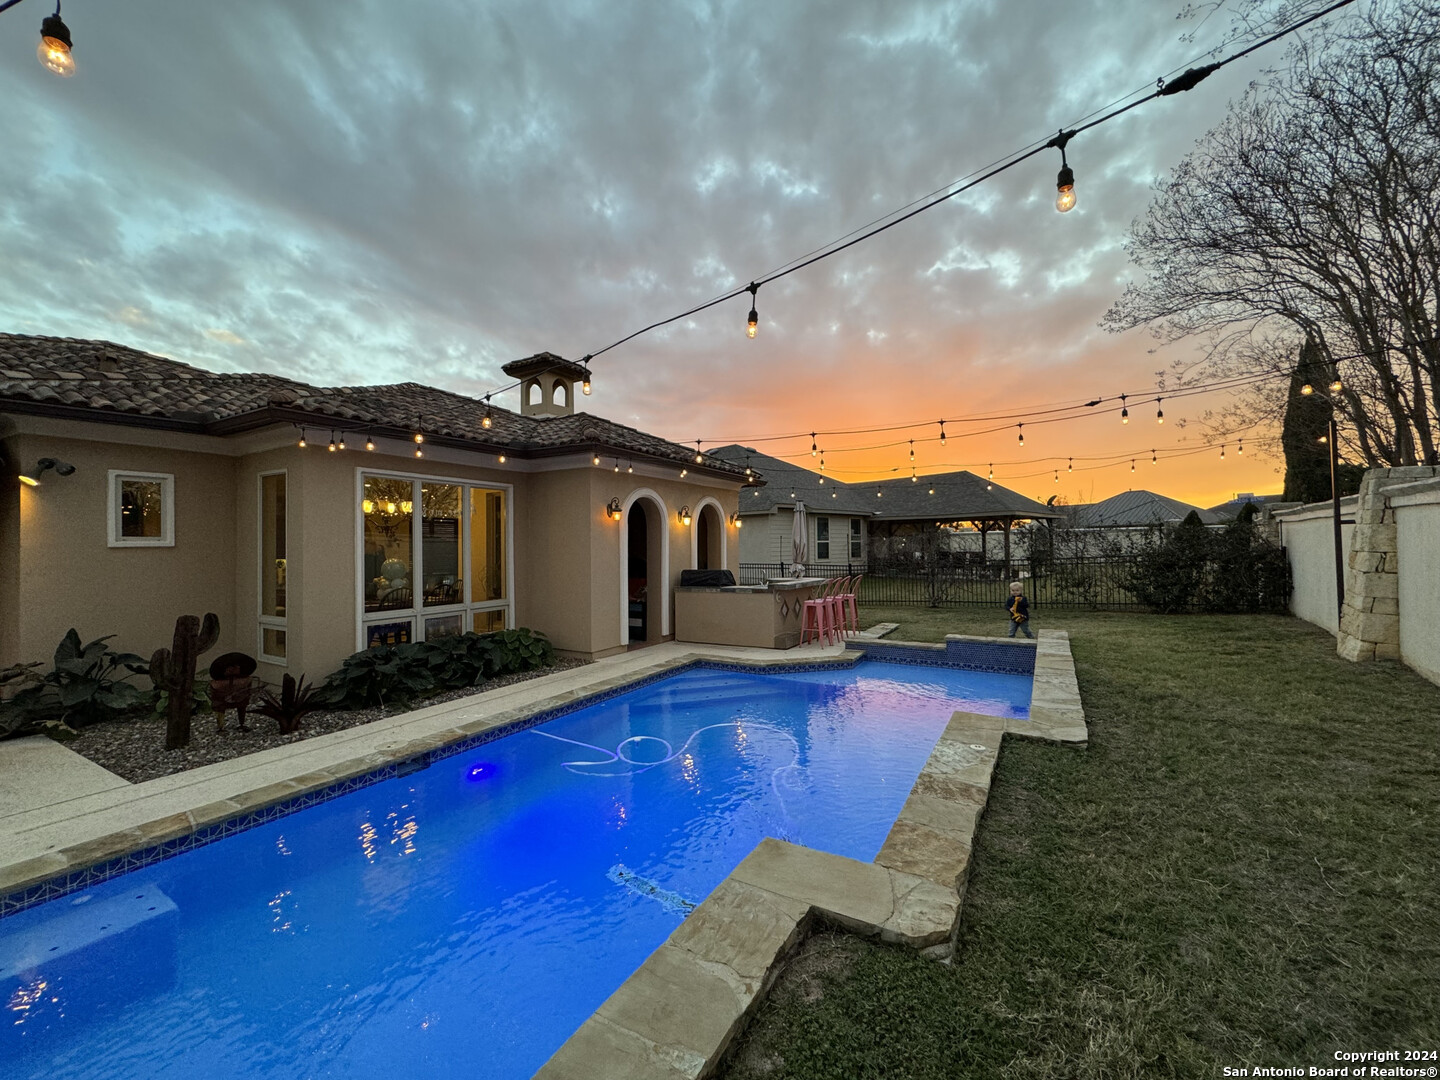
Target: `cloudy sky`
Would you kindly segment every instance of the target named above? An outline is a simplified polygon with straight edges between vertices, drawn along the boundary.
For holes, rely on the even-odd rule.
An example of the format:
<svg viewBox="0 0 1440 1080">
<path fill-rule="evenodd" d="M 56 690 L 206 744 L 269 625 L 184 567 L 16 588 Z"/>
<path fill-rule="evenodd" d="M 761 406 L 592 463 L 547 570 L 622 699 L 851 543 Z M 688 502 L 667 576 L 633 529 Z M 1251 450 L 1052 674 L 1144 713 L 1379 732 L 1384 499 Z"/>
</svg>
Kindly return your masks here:
<svg viewBox="0 0 1440 1080">
<path fill-rule="evenodd" d="M 30 0 L 0 18 L 0 330 L 114 340 L 213 369 L 273 371 L 320 384 L 420 381 L 474 394 L 503 385 L 501 363 L 547 349 L 577 359 L 644 325 L 734 288 L 1084 117 L 1222 43 L 1232 30 L 1228 13 L 1177 21 L 1182 0 L 1050 0 L 695 2 L 544 0 L 198 4 L 181 0 L 69 0 L 64 7 L 79 71 L 70 81 L 45 73 L 33 56 L 48 0 Z M 592 410 L 678 440 L 707 442 L 1027 409 L 1155 387 L 1155 374 L 1187 354 L 1154 354 L 1144 333 L 1109 336 L 1096 323 L 1131 276 L 1122 241 L 1161 177 L 1284 47 L 1276 45 L 1184 94 L 1144 106 L 1070 144 L 1080 203 L 1069 215 L 1054 212 L 1055 150 L 847 252 L 760 290 L 760 336 L 745 339 L 745 297 L 616 349 L 597 362 Z M 916 439 L 919 471 L 995 465 L 996 478 L 1030 495 L 1087 501 L 1140 485 L 1208 505 L 1239 491 L 1279 490 L 1275 459 L 1208 452 L 1151 466 L 1148 451 L 1204 442 L 1199 416 L 1220 397 L 1175 401 L 1157 429 L 1152 399 L 1124 429 L 1113 415 L 1029 429 L 1023 450 L 1011 431 L 936 442 L 936 427 L 885 438 Z M 886 439 L 857 435 L 826 438 L 828 468 L 846 480 L 909 473 L 908 447 L 855 451 Z M 808 455 L 809 436 L 754 445 L 770 453 Z M 1081 471 L 1095 457 L 1125 459 L 1110 468 Z"/>
</svg>

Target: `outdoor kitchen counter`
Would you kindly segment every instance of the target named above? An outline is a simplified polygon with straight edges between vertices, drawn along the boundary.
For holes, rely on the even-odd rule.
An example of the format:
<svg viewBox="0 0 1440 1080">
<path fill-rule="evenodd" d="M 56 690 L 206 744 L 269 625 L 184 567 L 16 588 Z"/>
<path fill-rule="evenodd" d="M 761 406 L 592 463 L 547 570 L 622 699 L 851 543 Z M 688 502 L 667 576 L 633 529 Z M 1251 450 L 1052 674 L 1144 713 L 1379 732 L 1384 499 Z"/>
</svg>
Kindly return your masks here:
<svg viewBox="0 0 1440 1080">
<path fill-rule="evenodd" d="M 804 602 L 817 596 L 827 581 L 823 577 L 773 580 L 765 585 L 746 585 L 722 587 L 677 586 L 675 590 L 675 640 L 684 642 L 784 649 L 800 645 Z"/>
</svg>

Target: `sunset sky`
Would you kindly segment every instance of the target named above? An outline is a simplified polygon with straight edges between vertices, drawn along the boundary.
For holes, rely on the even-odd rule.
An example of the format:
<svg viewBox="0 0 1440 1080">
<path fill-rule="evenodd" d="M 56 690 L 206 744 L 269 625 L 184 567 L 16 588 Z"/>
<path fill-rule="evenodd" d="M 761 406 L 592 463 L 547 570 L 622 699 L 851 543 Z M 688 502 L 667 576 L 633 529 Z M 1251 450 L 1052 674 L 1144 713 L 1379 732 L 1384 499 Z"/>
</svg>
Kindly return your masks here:
<svg viewBox="0 0 1440 1080">
<path fill-rule="evenodd" d="M 271 371 L 319 384 L 421 381 L 472 394 L 505 385 L 501 364 L 546 349 L 576 360 L 649 323 L 739 286 L 1188 66 L 1231 34 L 1229 13 L 1177 21 L 1180 0 L 924 2 L 408 2 L 192 4 L 174 0 L 70 0 L 64 7 L 79 73 L 67 81 L 44 72 L 34 57 L 47 0 L 32 0 L 0 17 L 0 331 L 109 339 L 220 371 Z M 1148 104 L 1070 143 L 1079 205 L 1065 216 L 1052 208 L 1059 154 L 1052 150 L 874 239 L 759 291 L 760 335 L 745 338 L 746 297 L 630 343 L 597 360 L 591 410 L 686 443 L 745 441 L 770 454 L 809 456 L 810 438 L 760 443 L 760 436 L 930 421 L 913 432 L 822 437 L 829 472 L 844 480 L 909 474 L 908 447 L 849 450 L 914 437 L 919 472 L 994 466 L 997 480 L 1033 497 L 1089 501 L 1139 486 L 1208 506 L 1241 491 L 1278 491 L 1281 471 L 1254 431 L 1243 455 L 1163 456 L 1207 440 L 1201 414 L 1225 403 L 1220 394 L 1166 402 L 1164 427 L 1155 425 L 1156 374 L 1199 353 L 1153 349 L 1143 331 L 1114 337 L 1096 324 L 1133 274 L 1122 247 L 1130 221 L 1147 209 L 1151 188 L 1284 48 L 1282 43 L 1224 70 L 1191 92 Z M 1056 424 L 965 437 L 965 415 L 1018 413 L 1130 392 L 1132 423 L 1108 413 Z M 1098 457 L 1121 464 L 1083 472 Z"/>
</svg>

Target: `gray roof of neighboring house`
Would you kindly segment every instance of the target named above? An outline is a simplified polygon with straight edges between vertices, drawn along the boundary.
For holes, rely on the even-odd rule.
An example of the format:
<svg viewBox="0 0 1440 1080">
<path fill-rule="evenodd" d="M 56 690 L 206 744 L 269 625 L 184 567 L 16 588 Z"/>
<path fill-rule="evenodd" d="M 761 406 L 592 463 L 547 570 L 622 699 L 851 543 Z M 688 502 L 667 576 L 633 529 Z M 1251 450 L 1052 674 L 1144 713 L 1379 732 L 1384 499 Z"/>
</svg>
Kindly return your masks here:
<svg viewBox="0 0 1440 1080">
<path fill-rule="evenodd" d="M 1258 495 L 1247 494 L 1209 508 L 1208 512 L 1216 515 L 1220 519 L 1231 520 L 1237 517 L 1245 505 L 1254 503 L 1258 508 L 1270 503 L 1283 502 L 1283 494 Z"/>
<path fill-rule="evenodd" d="M 579 451 L 666 461 L 682 467 L 743 481 L 743 467 L 709 457 L 697 466 L 692 449 L 589 413 L 527 417 L 467 396 L 412 382 L 378 386 L 318 387 L 277 375 L 216 373 L 109 342 L 0 333 L 0 411 L 27 412 L 221 435 L 283 423 L 307 424 L 311 427 L 407 437 L 419 423 L 428 439 L 469 449 L 501 449 L 520 458 Z M 481 424 L 488 407 L 493 421 L 489 430 Z"/>
<path fill-rule="evenodd" d="M 741 494 L 740 513 L 765 513 L 801 500 L 816 513 L 831 512 L 877 516 L 884 520 L 964 520 L 1059 517 L 1061 513 L 966 471 L 925 476 L 914 482 L 907 478 L 860 484 L 838 482 L 819 473 L 733 443 L 710 451 L 715 456 L 754 469 L 768 484 L 757 493 Z"/>
<path fill-rule="evenodd" d="M 1168 497 L 1142 489 L 1123 492 L 1097 503 L 1075 505 L 1063 508 L 1066 519 L 1073 528 L 1130 527 L 1146 527 L 1182 521 L 1191 511 L 1197 512 L 1202 522 L 1208 525 L 1221 523 L 1222 518 L 1214 513 Z"/>
</svg>

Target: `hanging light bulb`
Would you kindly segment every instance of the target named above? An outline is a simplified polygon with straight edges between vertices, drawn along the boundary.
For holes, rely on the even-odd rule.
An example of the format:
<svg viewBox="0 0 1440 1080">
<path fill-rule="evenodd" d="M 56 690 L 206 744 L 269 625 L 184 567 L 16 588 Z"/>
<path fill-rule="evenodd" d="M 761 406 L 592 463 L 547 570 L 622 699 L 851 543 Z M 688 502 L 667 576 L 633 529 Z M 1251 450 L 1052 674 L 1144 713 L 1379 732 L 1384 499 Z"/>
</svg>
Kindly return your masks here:
<svg viewBox="0 0 1440 1080">
<path fill-rule="evenodd" d="M 60 16 L 60 4 L 58 0 L 55 14 L 43 18 L 41 32 L 41 41 L 37 49 L 37 56 L 41 64 L 52 73 L 67 78 L 74 75 L 76 68 L 72 53 L 73 43 L 67 27 Z"/>
<path fill-rule="evenodd" d="M 1067 466 L 1067 473 L 1073 473 L 1073 458 L 1069 458 Z"/>
<path fill-rule="evenodd" d="M 837 498 L 838 496 L 838 492 L 832 492 L 832 498 Z"/>
<path fill-rule="evenodd" d="M 1317 442 L 1321 444 L 1328 444 L 1328 435 L 1322 435 L 1318 438 Z"/>
<path fill-rule="evenodd" d="M 1340 392 L 1343 388 L 1343 384 L 1339 376 L 1338 368 L 1332 372 L 1332 380 L 1329 385 L 1329 389 L 1332 394 Z"/>
<path fill-rule="evenodd" d="M 993 486 L 992 484 L 987 482 L 987 489 L 986 487 L 987 492 L 992 490 Z"/>
<path fill-rule="evenodd" d="M 414 456 L 418 459 L 423 458 L 424 454 L 423 449 L 417 445 Z"/>
<path fill-rule="evenodd" d="M 883 497 L 883 491 L 877 487 L 876 495 L 878 499 L 879 498 Z"/>
<path fill-rule="evenodd" d="M 1059 149 L 1062 155 L 1062 167 L 1057 175 L 1057 195 L 1055 204 L 1057 212 L 1066 213 L 1075 206 L 1076 200 L 1074 189 L 1074 175 L 1067 163 L 1065 149 L 1069 139 L 1076 133 L 1062 130 L 1046 145 Z"/>
<path fill-rule="evenodd" d="M 931 486 L 928 491 L 928 494 L 933 496 L 935 493 L 935 489 Z"/>
<path fill-rule="evenodd" d="M 1237 456 L 1243 456 L 1243 438 L 1237 441 Z"/>
<path fill-rule="evenodd" d="M 1128 408 L 1125 404 L 1126 399 L 1126 395 L 1122 393 L 1120 397 L 1122 404 L 1121 420 L 1122 424 L 1128 424 L 1129 420 L 1128 413 Z"/>
<path fill-rule="evenodd" d="M 912 483 L 918 482 L 918 477 L 915 472 L 915 471 L 912 465 L 912 475 L 911 477 Z"/>
<path fill-rule="evenodd" d="M 818 484 L 822 485 L 825 483 L 825 479 L 822 475 L 818 480 Z"/>
<path fill-rule="evenodd" d="M 619 474 L 618 458 L 614 460 L 613 472 Z"/>
<path fill-rule="evenodd" d="M 626 470 L 628 474 L 633 474 L 634 471 L 633 466 L 633 461 L 627 461 L 627 470 Z"/>
<path fill-rule="evenodd" d="M 940 429 L 939 440 L 941 446 L 946 446 L 946 435 L 944 427 L 945 422 L 942 418 L 939 422 Z"/>
<path fill-rule="evenodd" d="M 585 369 L 582 381 L 582 393 L 588 397 L 592 392 L 591 375 L 588 365 L 591 358 L 591 354 L 587 354 L 581 362 Z"/>
<path fill-rule="evenodd" d="M 1058 469 L 1056 469 L 1054 477 L 1054 481 L 1057 485 L 1059 482 L 1058 473 Z"/>
<path fill-rule="evenodd" d="M 337 445 L 335 439 L 334 432 L 332 431 L 329 443 L 327 449 L 331 452 L 335 452 L 337 449 Z"/>
<path fill-rule="evenodd" d="M 488 393 L 485 398 L 486 404 L 486 410 L 481 422 L 484 429 L 489 430 L 493 424 L 493 420 L 492 411 L 489 404 L 490 396 Z"/>
<path fill-rule="evenodd" d="M 1135 464 L 1136 466 L 1135 459 L 1132 460 L 1131 470 L 1132 474 L 1136 471 Z"/>
<path fill-rule="evenodd" d="M 680 475 L 682 479 L 688 477 L 688 468 L 682 467 Z"/>
<path fill-rule="evenodd" d="M 1164 417 L 1163 408 L 1161 408 L 1162 398 L 1156 398 L 1157 406 L 1157 415 L 1156 413 L 1157 424 L 1163 425 L 1164 421 Z"/>
<path fill-rule="evenodd" d="M 302 449 L 307 446 L 307 442 L 304 430 L 302 427 L 300 436 L 297 442 L 297 447 Z"/>
<path fill-rule="evenodd" d="M 505 464 L 507 460 L 506 456 L 503 452 L 497 455 L 497 460 L 499 464 Z"/>
<path fill-rule="evenodd" d="M 1019 433 L 1018 437 L 1019 445 L 1024 446 L 1023 423 L 1017 423 L 1017 429 L 1019 429 Z"/>
<path fill-rule="evenodd" d="M 993 462 L 989 468 L 988 479 L 993 481 Z"/>
<path fill-rule="evenodd" d="M 1152 449 L 1152 465 L 1158 465 L 1158 457 L 1154 449 Z"/>
<path fill-rule="evenodd" d="M 747 289 L 752 294 L 752 306 L 748 314 L 746 334 L 748 338 L 754 339 L 758 331 L 758 313 L 755 304 L 759 286 L 752 282 Z"/>
<path fill-rule="evenodd" d="M 913 439 L 908 442 L 910 446 L 909 455 L 910 461 L 913 463 L 915 460 L 914 443 Z"/>
<path fill-rule="evenodd" d="M 1314 392 L 1313 386 L 1307 381 L 1301 385 L 1300 392 L 1302 396 L 1311 396 Z"/>
<path fill-rule="evenodd" d="M 1220 458 L 1223 460 L 1225 457 L 1225 447 L 1223 443 L 1220 452 Z"/>
<path fill-rule="evenodd" d="M 365 450 L 374 452 L 375 446 L 371 433 L 367 431 L 367 439 L 365 445 Z"/>
<path fill-rule="evenodd" d="M 340 434 L 338 442 L 338 449 L 343 452 L 346 448 L 345 438 L 343 431 Z"/>
<path fill-rule="evenodd" d="M 812 457 L 817 457 L 818 449 L 816 439 L 816 433 L 812 431 L 812 448 L 811 453 Z"/>
<path fill-rule="evenodd" d="M 703 463 L 703 456 L 700 448 L 701 446 L 701 440 L 696 439 L 696 444 L 695 463 Z"/>
<path fill-rule="evenodd" d="M 416 444 L 420 444 L 424 442 L 423 427 L 423 414 L 417 418 L 417 429 L 413 437 Z"/>
<path fill-rule="evenodd" d="M 822 451 L 819 464 L 819 467 L 822 472 L 826 469 L 823 456 L 823 451 Z"/>
</svg>

